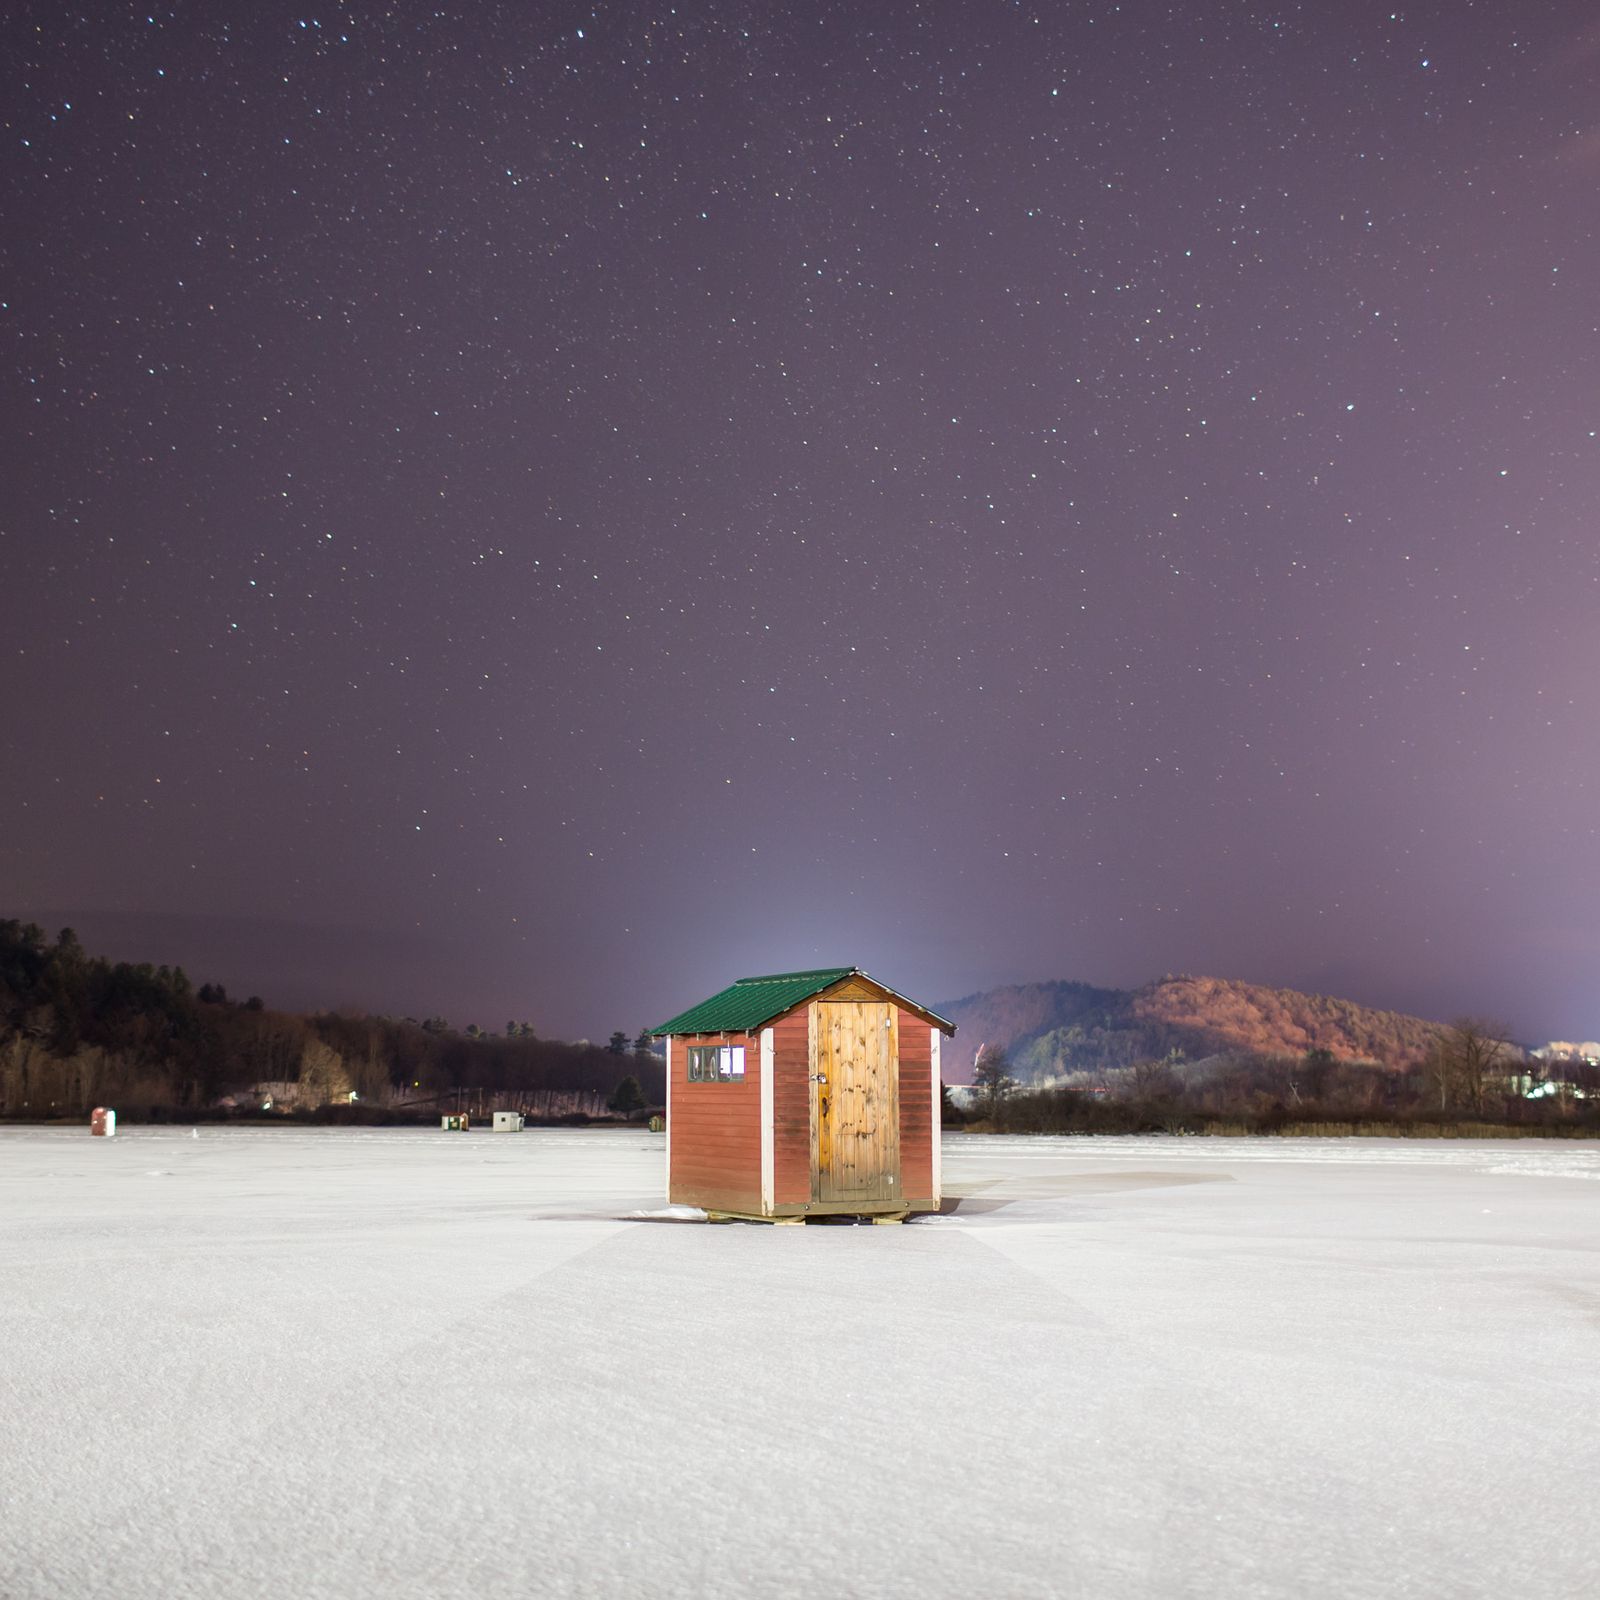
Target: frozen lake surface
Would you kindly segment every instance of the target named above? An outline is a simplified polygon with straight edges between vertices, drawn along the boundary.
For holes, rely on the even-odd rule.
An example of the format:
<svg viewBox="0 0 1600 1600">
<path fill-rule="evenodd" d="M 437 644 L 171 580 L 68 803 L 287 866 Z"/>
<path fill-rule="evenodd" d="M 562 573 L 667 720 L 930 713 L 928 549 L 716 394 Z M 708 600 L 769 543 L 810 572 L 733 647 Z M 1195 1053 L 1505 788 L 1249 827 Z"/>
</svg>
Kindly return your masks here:
<svg viewBox="0 0 1600 1600">
<path fill-rule="evenodd" d="M 661 1139 L 642 1133 L 123 1129 L 109 1142 L 80 1131 L 0 1128 L 0 1594 L 11 1600 L 578 1596 L 1595 1596 L 1600 1574 L 1591 1508 L 1600 1465 L 1600 1145 L 1532 1142 L 945 1139 L 946 1186 L 965 1199 L 952 1215 L 901 1227 L 687 1225 L 664 1211 Z"/>
</svg>

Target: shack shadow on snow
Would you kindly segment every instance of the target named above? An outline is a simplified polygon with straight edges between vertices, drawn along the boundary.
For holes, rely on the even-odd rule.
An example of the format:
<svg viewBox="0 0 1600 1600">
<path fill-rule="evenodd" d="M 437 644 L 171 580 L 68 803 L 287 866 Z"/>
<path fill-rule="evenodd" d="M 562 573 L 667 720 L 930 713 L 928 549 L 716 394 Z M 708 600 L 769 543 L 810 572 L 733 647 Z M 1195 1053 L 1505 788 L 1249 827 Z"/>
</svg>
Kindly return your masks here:
<svg viewBox="0 0 1600 1600">
<path fill-rule="evenodd" d="M 1020 1202 L 1112 1194 L 1127 1191 L 1234 1182 L 1232 1174 L 1141 1171 L 1004 1178 L 971 1186 L 965 1193 L 946 1193 L 937 1212 L 915 1213 L 903 1219 L 907 1227 L 955 1216 L 974 1217 L 1002 1211 Z M 539 1222 L 627 1222 L 631 1223 L 708 1225 L 711 1219 L 698 1208 L 672 1206 L 650 1211 L 542 1211 L 527 1218 Z M 871 1216 L 820 1213 L 787 1220 L 811 1226 L 872 1226 Z M 718 1219 L 718 1225 L 774 1226 L 770 1219 L 730 1217 Z"/>
<path fill-rule="evenodd" d="M 907 1227 L 958 1215 L 971 1217 L 996 1213 L 1020 1202 L 1111 1194 L 1126 1191 L 1235 1182 L 1229 1173 L 1183 1173 L 1143 1171 L 1137 1172 L 1046 1176 L 998 1180 L 975 1186 L 968 1193 L 946 1193 L 937 1212 L 917 1212 L 903 1219 Z M 703 1212 L 684 1207 L 670 1207 L 659 1211 L 606 1215 L 603 1220 L 655 1223 L 707 1224 L 710 1220 Z M 788 1220 L 811 1226 L 871 1226 L 872 1217 L 847 1214 L 813 1214 Z M 773 1226 L 770 1219 L 729 1217 L 718 1219 L 720 1225 Z M 602 1220 L 599 1214 L 572 1213 L 543 1220 Z"/>
</svg>

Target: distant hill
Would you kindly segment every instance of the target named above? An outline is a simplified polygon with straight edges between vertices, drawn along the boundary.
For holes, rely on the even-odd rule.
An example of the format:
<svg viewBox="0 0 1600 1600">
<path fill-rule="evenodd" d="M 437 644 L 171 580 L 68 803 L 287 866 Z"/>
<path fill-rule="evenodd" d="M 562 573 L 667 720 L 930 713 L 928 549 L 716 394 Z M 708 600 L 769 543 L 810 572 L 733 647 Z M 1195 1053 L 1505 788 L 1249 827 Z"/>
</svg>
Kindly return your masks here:
<svg viewBox="0 0 1600 1600">
<path fill-rule="evenodd" d="M 937 1008 L 960 1029 L 944 1057 L 946 1081 L 969 1081 L 974 1053 L 984 1043 L 1000 1044 L 1009 1052 L 1017 1078 L 1027 1081 L 1073 1072 L 1124 1066 L 1179 1050 L 1191 1061 L 1220 1054 L 1300 1055 L 1313 1048 L 1328 1049 L 1336 1058 L 1374 1061 L 1398 1070 L 1426 1056 L 1440 1026 L 1412 1016 L 1369 1008 L 1341 999 L 1211 977 L 1168 976 L 1133 990 L 1117 990 L 1064 981 L 995 988 Z"/>
</svg>

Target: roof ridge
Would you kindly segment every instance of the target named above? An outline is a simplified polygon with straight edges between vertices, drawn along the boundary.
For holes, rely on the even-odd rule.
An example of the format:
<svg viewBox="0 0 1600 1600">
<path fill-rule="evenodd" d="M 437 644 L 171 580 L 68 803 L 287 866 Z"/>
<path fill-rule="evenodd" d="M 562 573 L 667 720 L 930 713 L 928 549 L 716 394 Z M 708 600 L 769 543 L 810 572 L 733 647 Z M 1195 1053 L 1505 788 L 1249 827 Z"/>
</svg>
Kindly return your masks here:
<svg viewBox="0 0 1600 1600">
<path fill-rule="evenodd" d="M 854 966 L 802 969 L 794 971 L 746 976 L 735 980 L 735 985 L 766 983 L 784 981 L 795 981 L 828 975 L 845 975 L 861 972 L 859 968 Z"/>
</svg>

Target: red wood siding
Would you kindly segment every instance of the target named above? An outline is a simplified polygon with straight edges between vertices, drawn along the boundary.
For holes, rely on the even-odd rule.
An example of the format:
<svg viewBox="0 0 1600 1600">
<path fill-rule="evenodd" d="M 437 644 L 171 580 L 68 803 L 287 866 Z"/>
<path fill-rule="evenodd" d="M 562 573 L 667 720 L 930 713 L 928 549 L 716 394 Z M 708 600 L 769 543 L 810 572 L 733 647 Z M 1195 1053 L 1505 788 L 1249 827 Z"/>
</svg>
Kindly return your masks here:
<svg viewBox="0 0 1600 1600">
<path fill-rule="evenodd" d="M 675 1037 L 672 1042 L 672 1090 L 669 1160 L 669 1198 L 672 1203 L 752 1213 L 761 1209 L 760 1046 L 759 1035 L 730 1034 Z M 688 1052 L 690 1045 L 744 1045 L 746 1052 L 746 1072 L 742 1081 L 688 1082 Z"/>
<path fill-rule="evenodd" d="M 899 1104 L 902 1196 L 910 1202 L 931 1201 L 933 1188 L 932 1139 L 937 1135 L 933 1103 L 930 1025 L 923 1019 L 899 1007 L 897 1021 L 899 1048 Z"/>
<path fill-rule="evenodd" d="M 805 1005 L 774 1023 L 774 1201 L 778 1205 L 808 1204 L 811 1198 L 810 1155 L 809 1005 Z"/>
</svg>

